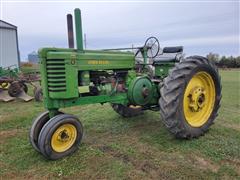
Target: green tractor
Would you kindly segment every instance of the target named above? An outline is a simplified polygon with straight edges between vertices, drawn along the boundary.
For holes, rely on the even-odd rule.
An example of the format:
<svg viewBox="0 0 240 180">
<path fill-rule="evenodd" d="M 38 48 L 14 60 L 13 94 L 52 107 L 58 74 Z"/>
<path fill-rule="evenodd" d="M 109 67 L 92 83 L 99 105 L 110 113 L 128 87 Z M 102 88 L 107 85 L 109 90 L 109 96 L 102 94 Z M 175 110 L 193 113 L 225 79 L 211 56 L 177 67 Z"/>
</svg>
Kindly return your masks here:
<svg viewBox="0 0 240 180">
<path fill-rule="evenodd" d="M 83 127 L 77 116 L 64 113 L 58 109 L 73 106 L 100 103 L 110 103 L 114 111 L 124 117 L 132 117 L 142 114 L 144 110 L 160 111 L 163 122 L 168 130 L 177 138 L 187 139 L 196 138 L 204 134 L 212 124 L 217 115 L 218 110 L 220 106 L 221 94 L 221 85 L 219 73 L 215 65 L 204 57 L 198 56 L 193 56 L 185 58 L 182 55 L 183 47 L 170 47 L 160 48 L 158 40 L 154 37 L 148 38 L 143 47 L 96 50 L 87 50 L 83 49 L 83 39 L 82 32 L 81 13 L 79 9 L 74 9 L 75 16 L 76 38 L 77 48 L 74 49 L 72 14 L 67 14 L 68 26 L 68 35 L 69 49 L 57 48 L 44 48 L 39 50 L 41 78 L 44 104 L 47 111 L 38 116 L 33 122 L 30 132 L 30 142 L 35 149 L 49 159 L 55 160 L 66 156 L 77 150 L 80 144 L 83 134 Z"/>
</svg>

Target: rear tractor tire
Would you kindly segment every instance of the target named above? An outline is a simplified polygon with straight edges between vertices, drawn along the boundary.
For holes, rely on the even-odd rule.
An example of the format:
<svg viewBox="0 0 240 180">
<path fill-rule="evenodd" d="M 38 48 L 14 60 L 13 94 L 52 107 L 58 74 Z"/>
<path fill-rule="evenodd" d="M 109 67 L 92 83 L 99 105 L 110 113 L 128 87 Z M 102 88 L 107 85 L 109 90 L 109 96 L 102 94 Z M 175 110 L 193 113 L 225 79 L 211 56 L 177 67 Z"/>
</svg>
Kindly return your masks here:
<svg viewBox="0 0 240 180">
<path fill-rule="evenodd" d="M 135 106 L 129 105 L 131 106 L 125 106 L 121 104 L 111 104 L 112 107 L 115 112 L 116 112 L 123 117 L 127 117 L 125 118 L 137 116 L 143 113 L 142 107 L 140 106 Z"/>
<path fill-rule="evenodd" d="M 78 119 L 78 118 L 72 115 L 66 114 L 62 114 L 55 116 L 52 118 L 43 126 L 39 135 L 38 142 L 38 146 L 40 150 L 41 153 L 47 158 L 52 160 L 56 160 L 62 158 L 71 154 L 77 150 L 80 144 L 83 134 L 83 127 L 81 123 Z"/>
<path fill-rule="evenodd" d="M 220 106 L 221 94 L 221 83 L 219 74 L 217 69 L 215 65 L 207 59 L 203 57 L 197 56 L 193 56 L 187 58 L 181 62 L 176 65 L 169 73 L 168 77 L 164 78 L 164 83 L 160 90 L 161 96 L 159 101 L 160 107 L 160 112 L 164 123 L 167 128 L 175 137 L 188 139 L 192 138 L 196 138 L 204 134 L 209 128 L 213 123 L 218 114 L 218 110 Z"/>
</svg>

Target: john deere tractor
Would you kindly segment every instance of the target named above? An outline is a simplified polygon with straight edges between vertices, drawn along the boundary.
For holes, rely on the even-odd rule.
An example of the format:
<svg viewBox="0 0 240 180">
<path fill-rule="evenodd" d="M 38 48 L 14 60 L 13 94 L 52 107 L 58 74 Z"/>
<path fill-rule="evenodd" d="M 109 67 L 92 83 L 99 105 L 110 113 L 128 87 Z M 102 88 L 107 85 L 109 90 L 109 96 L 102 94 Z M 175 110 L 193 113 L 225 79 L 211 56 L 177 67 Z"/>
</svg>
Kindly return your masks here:
<svg viewBox="0 0 240 180">
<path fill-rule="evenodd" d="M 41 67 L 41 82 L 43 93 L 44 104 L 47 111 L 39 115 L 33 122 L 30 132 L 30 142 L 35 149 L 47 158 L 54 160 L 67 156 L 77 150 L 80 144 L 83 134 L 83 127 L 77 116 L 66 114 L 58 109 L 73 106 L 100 103 L 110 103 L 114 111 L 124 117 L 131 117 L 139 115 L 147 110 L 160 111 L 161 118 L 167 129 L 177 138 L 189 139 L 196 138 L 204 134 L 213 123 L 220 106 L 221 94 L 221 86 L 220 77 L 217 69 L 214 64 L 204 57 L 198 56 L 193 56 L 185 58 L 182 55 L 183 47 L 166 47 L 161 49 L 158 40 L 154 37 L 148 38 L 143 47 L 96 50 L 84 50 L 83 45 L 81 14 L 80 9 L 75 9 L 74 13 L 75 15 L 76 39 L 77 48 L 74 50 L 73 25 L 71 13 L 67 15 L 69 48 L 43 48 L 39 50 L 40 63 Z"/>
</svg>

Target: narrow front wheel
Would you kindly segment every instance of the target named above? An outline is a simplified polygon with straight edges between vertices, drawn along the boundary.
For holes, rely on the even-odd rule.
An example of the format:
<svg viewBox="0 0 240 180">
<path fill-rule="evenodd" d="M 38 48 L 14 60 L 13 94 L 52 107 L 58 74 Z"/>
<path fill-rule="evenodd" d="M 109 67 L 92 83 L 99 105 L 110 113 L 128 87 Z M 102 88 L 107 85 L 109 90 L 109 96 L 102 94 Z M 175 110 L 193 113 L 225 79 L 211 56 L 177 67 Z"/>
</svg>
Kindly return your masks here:
<svg viewBox="0 0 240 180">
<path fill-rule="evenodd" d="M 29 132 L 29 139 L 31 144 L 36 151 L 40 152 L 38 145 L 38 140 L 40 132 L 44 125 L 48 122 L 50 118 L 49 115 L 49 111 L 45 111 L 47 112 L 44 112 L 39 115 L 33 120 L 31 128 Z M 62 112 L 58 112 L 58 114 L 62 114 Z"/>
<path fill-rule="evenodd" d="M 40 150 L 43 155 L 49 159 L 55 160 L 58 159 L 62 158 L 71 154 L 77 150 L 81 141 L 83 133 L 83 128 L 81 123 L 78 119 L 78 118 L 72 115 L 66 114 L 60 114 L 50 119 L 43 127 L 40 133 L 38 141 L 38 145 Z"/>
</svg>

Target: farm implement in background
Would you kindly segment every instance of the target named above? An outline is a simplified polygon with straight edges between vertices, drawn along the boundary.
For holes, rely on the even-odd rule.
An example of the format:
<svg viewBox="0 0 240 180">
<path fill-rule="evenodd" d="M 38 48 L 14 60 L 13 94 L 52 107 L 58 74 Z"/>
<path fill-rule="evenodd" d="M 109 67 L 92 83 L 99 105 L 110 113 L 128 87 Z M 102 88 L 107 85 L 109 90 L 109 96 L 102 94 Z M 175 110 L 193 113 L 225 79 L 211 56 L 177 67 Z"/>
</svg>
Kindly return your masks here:
<svg viewBox="0 0 240 180">
<path fill-rule="evenodd" d="M 175 47 L 166 47 L 161 49 L 158 39 L 154 37 L 148 38 L 142 47 L 137 47 L 133 53 L 133 48 L 127 48 L 96 50 L 87 50 L 83 49 L 83 43 L 81 13 L 79 9 L 75 9 L 75 20 L 77 49 L 74 49 L 73 26 L 72 15 L 67 15 L 68 25 L 68 30 L 69 48 L 43 48 L 39 50 L 41 79 L 44 99 L 44 104 L 47 111 L 38 116 L 33 122 L 30 132 L 30 141 L 33 147 L 37 151 L 49 159 L 55 160 L 69 155 L 78 149 L 80 143 L 83 135 L 83 126 L 76 116 L 63 113 L 61 108 L 82 105 L 98 103 L 110 103 L 114 111 L 124 117 L 132 117 L 142 114 L 145 110 L 160 111 L 162 120 L 166 127 L 176 138 L 189 139 L 199 137 L 205 133 L 213 123 L 217 115 L 218 110 L 220 106 L 221 94 L 221 85 L 219 73 L 215 65 L 206 58 L 200 56 L 182 57 L 183 47 L 179 46 Z"/>
<path fill-rule="evenodd" d="M 4 68 L 0 67 L 0 100 L 1 100 L 5 102 L 11 101 L 17 98 L 24 100 L 26 102 L 31 101 L 34 97 L 28 95 L 28 85 L 29 85 L 33 86 L 34 90 L 34 94 L 36 97 L 36 92 L 38 92 L 40 88 L 33 83 L 36 82 L 40 80 L 39 73 L 38 75 L 36 71 L 32 72 L 27 72 L 19 71 L 19 69 L 14 66 L 9 66 L 11 67 Z"/>
</svg>

